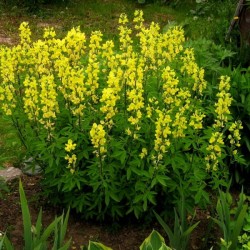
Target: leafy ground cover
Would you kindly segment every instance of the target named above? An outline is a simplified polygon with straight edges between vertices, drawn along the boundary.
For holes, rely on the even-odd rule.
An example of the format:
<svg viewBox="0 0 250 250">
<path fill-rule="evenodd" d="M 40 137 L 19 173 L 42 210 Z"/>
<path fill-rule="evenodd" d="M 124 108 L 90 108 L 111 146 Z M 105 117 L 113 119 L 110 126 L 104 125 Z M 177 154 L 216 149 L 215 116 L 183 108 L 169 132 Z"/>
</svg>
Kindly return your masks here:
<svg viewBox="0 0 250 250">
<path fill-rule="evenodd" d="M 26 22 L 21 25 L 21 44 L 13 49 L 2 48 L 2 88 L 1 92 L 3 119 L 11 117 L 26 150 L 21 150 L 9 130 L 7 120 L 2 121 L 4 130 L 1 139 L 3 147 L 2 164 L 16 162 L 16 151 L 38 158 L 43 170 L 43 185 L 50 199 L 40 203 L 38 178 L 23 178 L 32 205 L 31 210 L 35 216 L 37 206 L 44 205 L 49 214 L 59 211 L 46 202 L 69 205 L 91 219 L 115 220 L 121 217 L 120 224 L 125 225 L 119 231 L 116 224 L 107 224 L 109 229 L 118 230 L 118 234 L 107 234 L 104 229 L 77 221 L 73 223 L 79 215 L 72 216 L 69 230 L 77 247 L 83 244 L 84 230 L 79 234 L 79 228 L 85 227 L 99 240 L 115 249 L 136 249 L 149 232 L 136 224 L 129 225 L 122 220 L 134 221 L 133 216 L 125 218 L 125 214 L 133 214 L 142 225 L 152 220 L 153 208 L 167 218 L 175 206 L 175 233 L 187 239 L 182 230 L 187 227 L 186 220 L 197 227 L 191 237 L 190 249 L 206 249 L 217 242 L 221 233 L 209 235 L 215 228 L 208 217 L 219 215 L 218 219 L 214 219 L 221 229 L 228 228 L 221 243 L 222 249 L 237 245 L 247 208 L 245 197 L 241 196 L 238 206 L 245 209 L 232 217 L 228 216 L 233 200 L 228 193 L 218 192 L 218 188 L 228 189 L 229 175 L 237 176 L 228 169 L 247 165 L 241 154 L 240 142 L 241 138 L 240 132 L 246 120 L 240 121 L 237 111 L 231 113 L 231 106 L 248 111 L 246 107 L 233 102 L 235 83 L 246 84 L 249 78 L 245 77 L 246 69 L 233 74 L 230 65 L 233 52 L 205 39 L 212 38 L 208 23 L 217 22 L 216 16 L 204 17 L 214 5 L 208 7 L 192 4 L 192 10 L 185 6 L 182 11 L 158 4 L 139 5 L 134 1 L 101 1 L 97 3 L 90 1 L 79 2 L 67 5 L 41 6 L 40 10 L 30 16 L 14 8 L 14 14 L 7 14 L 6 6 L 1 10 L 5 16 L 13 18 L 11 23 L 1 22 L 6 38 L 13 37 L 12 42 L 17 45 L 16 34 L 20 21 L 29 21 L 33 32 L 30 40 L 30 29 Z M 20 218 L 13 218 L 17 212 L 9 211 L 10 203 L 17 209 L 17 189 L 14 184 L 12 191 L 2 203 L 1 210 L 4 230 Z M 135 16 L 135 30 L 131 31 L 126 26 L 128 22 L 125 15 L 120 17 L 119 26 L 117 20 L 122 12 L 126 12 L 132 20 L 135 8 L 143 8 L 146 22 L 142 23 L 140 11 Z M 68 31 L 73 26 L 81 26 L 89 40 L 86 58 L 81 54 L 85 45 L 85 36 L 79 29 Z M 188 42 L 184 44 L 183 29 L 171 27 L 174 21 L 184 25 Z M 87 78 L 86 84 L 82 90 L 75 79 L 82 81 L 83 76 Z M 20 244 L 21 230 L 13 230 L 13 235 L 19 235 L 16 244 Z M 56 78 L 55 85 L 43 84 L 52 77 Z M 163 28 L 163 33 L 158 32 L 158 26 L 150 21 L 158 21 Z M 54 27 L 59 38 L 54 40 L 54 32 L 52 28 L 41 31 L 48 26 Z M 97 70 L 101 85 L 94 85 Z M 8 80 L 4 70 L 10 74 L 16 81 Z M 172 248 L 177 242 L 171 242 L 171 232 L 167 230 Z M 215 208 L 217 194 L 222 198 Z M 44 35 L 44 41 L 32 42 Z M 114 75 L 123 84 L 116 85 Z M 103 38 L 99 32 L 90 33 L 94 30 L 102 30 Z M 237 225 L 235 230 L 230 231 L 233 223 Z M 83 199 L 78 199 L 81 192 L 85 194 Z M 241 101 L 245 103 L 247 99 L 240 95 Z M 83 97 L 86 105 L 78 102 Z M 247 150 L 247 132 L 244 138 Z M 13 215 L 6 220 L 5 213 Z M 242 244 L 249 239 L 241 238 Z M 137 88 L 132 84 L 136 78 Z M 37 88 L 37 81 L 43 86 Z M 35 98 L 37 92 L 39 97 L 39 102 Z M 130 36 L 135 36 L 139 37 L 133 40 Z M 157 226 L 153 223 L 150 229 Z M 201 21 L 205 29 L 201 29 Z"/>
</svg>

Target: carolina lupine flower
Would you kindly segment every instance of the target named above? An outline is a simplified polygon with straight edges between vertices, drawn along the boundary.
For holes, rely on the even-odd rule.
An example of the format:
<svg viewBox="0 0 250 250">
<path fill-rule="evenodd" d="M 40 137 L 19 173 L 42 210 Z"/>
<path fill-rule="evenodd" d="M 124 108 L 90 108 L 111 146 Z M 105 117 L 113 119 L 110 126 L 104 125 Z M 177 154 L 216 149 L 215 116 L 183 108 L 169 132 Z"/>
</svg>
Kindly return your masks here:
<svg viewBox="0 0 250 250">
<path fill-rule="evenodd" d="M 27 47 L 31 42 L 31 33 L 28 22 L 22 22 L 19 28 L 20 34 L 19 36 L 21 40 L 21 42 L 20 42 L 22 46 Z"/>
<path fill-rule="evenodd" d="M 90 131 L 90 135 L 92 144 L 95 149 L 98 149 L 95 151 L 97 156 L 103 155 L 106 151 L 106 133 L 104 129 L 102 124 L 98 124 L 94 123 Z"/>
<path fill-rule="evenodd" d="M 229 133 L 228 138 L 230 141 L 231 146 L 232 146 L 234 156 L 236 153 L 237 155 L 237 149 L 235 148 L 239 148 L 241 146 L 240 144 L 241 136 L 240 134 L 240 130 L 243 129 L 242 123 L 241 121 L 237 121 L 233 123 L 232 124 L 229 128 L 230 134 Z"/>
<path fill-rule="evenodd" d="M 172 134 L 171 127 L 170 128 L 172 120 L 170 116 L 164 112 L 160 110 L 157 110 L 158 115 L 157 119 L 155 123 L 156 127 L 155 132 L 154 149 L 156 152 L 158 156 L 158 160 L 161 160 L 166 153 L 171 143 L 170 135 Z"/>
<path fill-rule="evenodd" d="M 230 88 L 230 78 L 226 76 L 221 76 L 220 80 L 219 89 L 219 93 L 217 93 L 218 100 L 216 104 L 215 105 L 215 112 L 217 116 L 216 119 L 214 126 L 217 127 L 224 127 L 226 122 L 228 121 L 228 118 L 230 114 L 230 110 L 229 109 L 233 100 L 230 93 L 228 92 Z"/>
<path fill-rule="evenodd" d="M 189 125 L 193 127 L 194 129 L 199 130 L 197 129 L 201 129 L 203 128 L 202 121 L 205 116 L 206 118 L 206 115 L 202 113 L 197 110 L 195 110 L 195 112 L 191 115 L 190 120 L 190 121 Z"/>
<path fill-rule="evenodd" d="M 203 92 L 205 88 L 206 90 L 207 83 L 204 78 L 204 69 L 198 67 L 197 63 L 195 62 L 194 51 L 192 48 L 187 48 L 184 52 L 184 56 L 182 56 L 183 65 L 181 69 L 181 72 L 184 73 L 184 72 L 188 74 L 190 77 L 189 83 L 192 90 L 196 92 L 201 95 L 203 95 Z"/>
<path fill-rule="evenodd" d="M 76 146 L 75 142 L 74 144 L 73 142 L 70 138 L 65 146 L 65 151 L 70 152 L 74 150 L 75 150 Z"/>
<path fill-rule="evenodd" d="M 140 156 L 141 159 L 145 158 L 145 157 L 148 153 L 146 148 L 142 148 L 142 151 L 139 156 Z"/>
<path fill-rule="evenodd" d="M 39 89 L 37 81 L 35 77 L 31 77 L 27 76 L 23 83 L 25 88 L 24 92 L 25 94 L 23 98 L 24 104 L 24 110 L 28 116 L 29 119 L 35 121 L 37 121 L 39 118 L 39 110 L 40 112 L 39 103 Z"/>
<path fill-rule="evenodd" d="M 79 26 L 75 28 L 73 28 L 69 31 L 67 35 L 63 40 L 63 45 L 62 50 L 66 52 L 69 59 L 70 63 L 74 66 L 80 65 L 80 61 L 81 57 L 85 54 L 86 45 L 86 38 L 85 33 L 84 33 L 80 31 L 80 27 Z"/>
<path fill-rule="evenodd" d="M 69 153 L 70 153 L 72 154 L 68 154 L 65 156 L 65 160 L 69 161 L 68 162 L 68 167 L 66 168 L 69 168 L 71 173 L 73 174 L 75 171 L 77 158 L 76 155 L 71 153 L 71 152 L 75 150 L 76 146 L 76 143 L 72 143 L 74 142 L 70 139 L 69 139 L 65 146 L 65 151 Z"/>
<path fill-rule="evenodd" d="M 86 84 L 87 88 L 88 86 L 88 90 L 87 94 L 91 97 L 93 102 L 97 104 L 98 98 L 97 94 L 96 96 L 96 91 L 99 87 L 99 77 L 100 67 L 99 63 L 98 56 L 101 50 L 102 44 L 101 46 L 102 38 L 103 34 L 99 31 L 96 31 L 91 33 L 89 48 L 90 48 L 89 55 L 88 64 L 86 70 L 87 77 Z"/>
<path fill-rule="evenodd" d="M 168 105 L 175 103 L 177 101 L 177 97 L 176 94 L 177 94 L 179 90 L 178 83 L 179 85 L 179 81 L 174 70 L 172 70 L 168 65 L 163 71 L 162 76 L 163 81 L 164 79 L 163 86 L 163 98 L 164 102 Z"/>
<path fill-rule="evenodd" d="M 43 75 L 40 80 L 41 91 L 40 94 L 40 100 L 42 116 L 39 121 L 42 125 L 43 124 L 46 129 L 53 130 L 54 126 L 54 122 L 56 119 L 56 115 L 59 111 L 59 105 L 57 99 L 56 83 L 53 75 Z"/>
<path fill-rule="evenodd" d="M 18 85 L 18 81 L 16 76 L 17 66 L 15 51 L 16 50 L 12 50 L 9 48 L 1 48 L 0 51 L 0 72 L 1 76 L 0 91 L 0 105 L 4 113 L 9 116 L 12 115 L 13 111 L 16 107 L 16 95 L 20 95 L 20 91 Z"/>
<path fill-rule="evenodd" d="M 206 168 L 209 172 L 209 170 L 217 171 L 219 162 L 220 158 L 221 160 L 223 145 L 224 147 L 223 134 L 224 133 L 218 132 L 213 132 L 209 140 L 209 145 L 206 149 L 207 151 L 207 155 L 205 158 L 206 162 Z"/>
</svg>

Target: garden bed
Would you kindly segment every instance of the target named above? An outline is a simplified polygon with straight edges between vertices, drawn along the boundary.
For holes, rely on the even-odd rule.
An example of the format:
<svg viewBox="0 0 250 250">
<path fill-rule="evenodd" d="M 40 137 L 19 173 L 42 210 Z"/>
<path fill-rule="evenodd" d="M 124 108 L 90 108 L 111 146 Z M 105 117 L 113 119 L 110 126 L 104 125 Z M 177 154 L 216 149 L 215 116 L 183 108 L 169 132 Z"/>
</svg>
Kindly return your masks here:
<svg viewBox="0 0 250 250">
<path fill-rule="evenodd" d="M 114 224 L 110 223 L 101 223 L 86 221 L 75 214 L 71 214 L 68 225 L 67 234 L 67 238 L 72 238 L 72 245 L 71 249 L 80 249 L 81 246 L 88 244 L 89 240 L 94 241 L 101 242 L 115 250 L 138 250 L 140 245 L 153 229 L 157 229 L 164 236 L 166 236 L 158 223 L 145 224 L 136 222 L 123 222 Z M 23 226 L 18 187 L 18 180 L 13 180 L 10 185 L 11 193 L 5 194 L 4 199 L 0 199 L 0 232 L 7 232 L 16 250 L 21 250 L 23 245 Z M 21 178 L 29 204 L 30 211 L 33 223 L 35 223 L 41 206 L 43 207 L 43 225 L 46 226 L 53 221 L 56 215 L 60 215 L 62 213 L 62 209 L 58 207 L 54 207 L 48 203 L 42 196 L 40 184 L 41 176 L 27 176 L 25 175 Z M 214 230 L 209 222 L 210 214 L 209 210 L 197 210 L 196 220 L 202 221 L 193 233 L 190 242 L 189 250 L 201 249 L 205 250 L 204 246 L 215 245 L 216 240 L 211 234 L 210 230 Z"/>
</svg>

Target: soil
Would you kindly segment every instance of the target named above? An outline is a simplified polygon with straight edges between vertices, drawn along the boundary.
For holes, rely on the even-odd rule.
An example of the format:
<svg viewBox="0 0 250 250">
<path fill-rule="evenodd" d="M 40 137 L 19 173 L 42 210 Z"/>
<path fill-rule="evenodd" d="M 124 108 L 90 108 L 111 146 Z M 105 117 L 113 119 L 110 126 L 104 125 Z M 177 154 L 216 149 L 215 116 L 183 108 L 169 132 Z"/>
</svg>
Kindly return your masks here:
<svg viewBox="0 0 250 250">
<path fill-rule="evenodd" d="M 144 240 L 151 232 L 153 228 L 159 231 L 166 238 L 166 236 L 157 223 L 152 225 L 124 224 L 117 229 L 111 231 L 112 225 L 107 225 L 84 221 L 75 215 L 71 215 L 69 220 L 67 234 L 67 239 L 72 238 L 72 242 L 71 249 L 81 249 L 81 246 L 88 244 L 89 240 L 100 242 L 114 250 L 130 250 L 139 249 L 139 247 Z M 17 250 L 22 249 L 23 241 L 23 224 L 19 198 L 18 185 L 18 180 L 16 180 L 11 182 L 10 187 L 11 191 L 4 196 L 4 199 L 0 199 L 0 231 L 3 232 L 7 231 L 9 237 Z M 39 182 L 41 178 L 38 176 L 29 176 L 23 175 L 21 178 L 25 192 L 29 205 L 31 216 L 33 223 L 36 221 L 40 207 L 43 206 L 43 225 L 45 226 L 52 222 L 56 215 L 60 215 L 62 210 L 60 208 L 50 206 L 42 196 L 41 189 Z M 209 211 L 197 210 L 196 213 L 196 219 L 201 222 L 192 234 L 189 250 L 198 249 L 205 249 L 214 242 L 214 239 L 209 239 L 210 230 L 209 225 Z M 204 240 L 208 238 L 208 242 Z"/>
</svg>

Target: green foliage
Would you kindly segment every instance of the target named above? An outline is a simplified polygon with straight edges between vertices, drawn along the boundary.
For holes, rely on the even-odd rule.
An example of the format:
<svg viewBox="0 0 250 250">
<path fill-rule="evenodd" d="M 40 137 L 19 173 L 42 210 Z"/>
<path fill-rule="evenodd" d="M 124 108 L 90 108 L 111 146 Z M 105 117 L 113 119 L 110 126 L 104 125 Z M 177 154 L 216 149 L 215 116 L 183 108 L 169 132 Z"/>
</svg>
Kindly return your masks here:
<svg viewBox="0 0 250 250">
<path fill-rule="evenodd" d="M 178 210 L 174 209 L 174 217 L 175 217 L 173 230 L 168 226 L 160 216 L 155 212 L 154 213 L 158 221 L 161 225 L 167 234 L 168 235 L 170 247 L 173 249 L 179 250 L 183 250 L 187 249 L 189 241 L 190 236 L 193 230 L 198 226 L 199 222 L 199 221 L 194 224 L 193 225 L 191 220 L 190 226 L 187 222 L 187 204 L 185 203 L 185 199 L 182 191 L 181 194 L 180 200 L 178 203 L 177 209 Z"/>
<path fill-rule="evenodd" d="M 233 202 L 232 197 L 229 192 L 224 192 L 220 190 L 219 193 L 219 197 L 216 208 L 218 218 L 212 218 L 214 221 L 220 228 L 223 234 L 223 238 L 221 240 L 221 249 L 224 250 L 228 249 L 229 250 L 233 250 L 237 249 L 238 243 L 238 238 L 241 234 L 243 227 L 245 218 L 247 214 L 247 210 L 248 206 L 245 202 L 245 196 L 242 191 L 239 196 L 239 200 L 236 207 L 233 210 L 231 207 Z"/>
<path fill-rule="evenodd" d="M 5 233 L 1 238 L 0 236 L 0 249 L 3 250 L 14 250 L 14 248 L 12 244 L 7 237 Z"/>
<path fill-rule="evenodd" d="M 101 243 L 90 241 L 88 246 L 88 250 L 112 250 L 112 249 L 106 246 Z"/>
<path fill-rule="evenodd" d="M 19 46 L 1 49 L 1 66 L 5 71 L 9 70 L 14 80 L 11 81 L 2 73 L 1 97 L 3 101 L 1 107 L 11 119 L 27 152 L 27 158 L 32 157 L 42 169 L 45 194 L 54 202 L 63 204 L 84 213 L 84 217 L 101 219 L 108 218 L 116 219 L 132 213 L 137 219 L 147 214 L 151 210 L 175 205 L 178 199 L 175 193 L 181 182 L 189 208 L 198 205 L 204 208 L 209 202 L 207 186 L 215 188 L 226 183 L 228 172 L 227 159 L 237 157 L 231 153 L 233 148 L 228 141 L 229 128 L 234 123 L 227 108 L 231 102 L 229 91 L 230 84 L 226 76 L 221 77 L 219 86 L 217 78 L 206 82 L 204 69 L 197 65 L 193 50 L 184 41 L 184 31 L 179 27 L 172 27 L 162 34 L 155 22 L 139 30 L 138 24 L 134 23 L 135 32 L 130 38 L 130 31 L 126 25 L 126 17 L 122 15 L 120 21 L 119 46 L 115 46 L 114 41 L 102 41 L 102 33 L 93 31 L 89 41 L 80 29 L 72 29 L 64 39 L 56 39 L 54 29 L 44 30 L 44 39 L 33 43 L 30 39 L 30 31 L 27 23 L 21 24 L 21 42 Z M 221 48 L 214 47 L 218 50 L 219 65 L 224 58 L 229 56 L 230 52 L 219 53 Z M 135 22 L 142 18 L 142 13 L 137 11 Z M 204 47 L 208 48 L 210 44 L 203 41 Z M 206 67 L 213 67 L 213 61 Z M 224 96 L 228 96 L 227 100 L 223 100 Z M 223 104 L 227 109 L 219 107 Z"/>
<path fill-rule="evenodd" d="M 42 210 L 41 208 L 35 225 L 32 225 L 30 213 L 27 201 L 21 181 L 20 180 L 19 186 L 19 190 L 21 205 L 22 214 L 24 231 L 24 250 L 44 250 L 48 249 L 57 250 L 65 250 L 69 249 L 70 245 L 70 240 L 64 243 L 69 215 L 69 209 L 65 217 L 64 214 L 54 220 L 47 228 L 43 229 L 42 226 Z M 10 250 L 14 249 L 11 243 L 5 234 L 0 243 L 0 249 Z M 50 247 L 51 239 L 52 234 L 53 235 L 52 248 Z"/>
<path fill-rule="evenodd" d="M 232 106 L 232 113 L 235 118 L 242 120 L 243 129 L 241 132 L 241 154 L 245 157 L 240 160 L 241 164 L 235 163 L 231 165 L 231 172 L 234 182 L 241 184 L 246 182 L 248 173 L 249 175 L 250 167 L 250 141 L 249 137 L 250 131 L 250 122 L 249 124 L 250 116 L 250 86 L 249 69 L 246 69 L 239 67 L 233 69 L 229 68 L 224 69 L 224 73 L 229 73 L 231 78 L 232 83 L 232 87 L 231 92 L 234 99 Z"/>
<path fill-rule="evenodd" d="M 172 250 L 165 244 L 165 240 L 164 239 L 157 231 L 153 230 L 151 234 L 146 238 L 140 247 L 140 250 Z M 82 250 L 112 250 L 112 249 L 100 243 L 90 241 L 87 249 L 86 245 Z"/>
<path fill-rule="evenodd" d="M 154 229 L 151 234 L 146 238 L 140 247 L 140 250 L 170 250 L 172 249 L 167 246 L 166 246 L 164 238 L 156 231 Z"/>
<path fill-rule="evenodd" d="M 238 237 L 239 245 L 239 249 L 244 250 L 249 250 L 250 248 L 250 211 L 248 206 L 247 216 L 246 214 L 244 224 L 242 235 Z"/>
<path fill-rule="evenodd" d="M 195 52 L 196 60 L 199 66 L 205 69 L 207 74 L 206 77 L 209 79 L 217 77 L 221 74 L 225 74 L 225 71 L 223 67 L 231 63 L 236 53 L 226 48 L 225 46 L 216 44 L 214 41 L 203 38 L 199 38 L 195 40 L 191 40 L 187 41 L 187 46 L 189 46 L 193 47 Z M 230 74 L 231 76 L 231 72 L 227 72 L 229 76 Z"/>
</svg>

